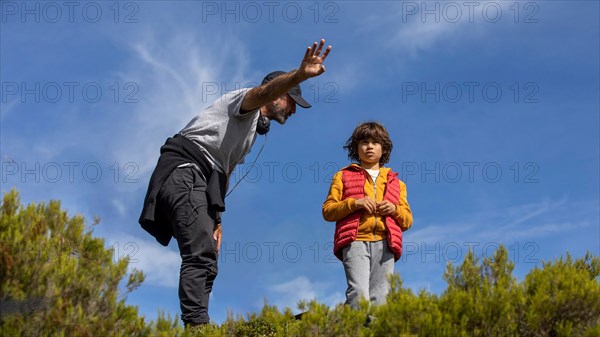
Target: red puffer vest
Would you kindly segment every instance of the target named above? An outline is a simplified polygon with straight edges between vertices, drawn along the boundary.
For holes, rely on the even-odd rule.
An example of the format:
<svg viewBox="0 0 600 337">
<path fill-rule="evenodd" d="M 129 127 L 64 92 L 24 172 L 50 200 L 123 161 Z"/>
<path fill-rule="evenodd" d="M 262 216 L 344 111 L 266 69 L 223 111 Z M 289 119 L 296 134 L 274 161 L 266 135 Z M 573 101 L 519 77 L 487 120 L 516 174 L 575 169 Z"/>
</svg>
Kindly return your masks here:
<svg viewBox="0 0 600 337">
<path fill-rule="evenodd" d="M 336 223 L 334 239 L 334 253 L 337 258 L 342 260 L 342 249 L 356 240 L 361 216 L 364 211 L 360 210 L 353 213 Z M 342 170 L 343 194 L 343 199 L 351 198 L 358 199 L 365 197 L 364 188 L 367 179 L 364 171 L 356 166 L 350 166 Z M 384 218 L 388 233 L 387 238 L 387 242 L 394 255 L 396 261 L 400 258 L 402 251 L 402 232 L 399 226 L 391 216 L 385 216 Z M 387 183 L 383 198 L 397 205 L 400 198 L 400 186 L 397 174 L 390 170 L 387 176 Z"/>
</svg>

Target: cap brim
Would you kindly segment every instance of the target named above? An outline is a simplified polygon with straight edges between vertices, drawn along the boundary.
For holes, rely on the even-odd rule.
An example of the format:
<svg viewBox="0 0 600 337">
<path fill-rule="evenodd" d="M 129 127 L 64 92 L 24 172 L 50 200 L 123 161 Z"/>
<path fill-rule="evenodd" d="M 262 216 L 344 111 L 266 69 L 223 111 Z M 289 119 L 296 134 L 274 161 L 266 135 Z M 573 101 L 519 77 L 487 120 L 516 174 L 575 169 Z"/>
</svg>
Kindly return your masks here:
<svg viewBox="0 0 600 337">
<path fill-rule="evenodd" d="M 304 108 L 311 108 L 311 104 L 308 103 L 302 96 L 295 94 L 289 93 L 293 100 L 300 106 Z"/>
</svg>

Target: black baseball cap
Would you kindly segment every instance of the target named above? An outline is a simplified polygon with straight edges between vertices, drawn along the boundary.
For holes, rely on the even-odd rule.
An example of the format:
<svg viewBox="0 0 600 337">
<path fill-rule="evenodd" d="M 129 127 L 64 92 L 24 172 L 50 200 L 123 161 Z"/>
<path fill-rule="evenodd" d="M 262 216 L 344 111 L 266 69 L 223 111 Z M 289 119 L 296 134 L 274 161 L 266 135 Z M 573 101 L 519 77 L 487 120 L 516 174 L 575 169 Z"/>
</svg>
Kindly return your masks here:
<svg viewBox="0 0 600 337">
<path fill-rule="evenodd" d="M 304 108 L 309 108 L 312 106 L 301 96 L 302 92 L 299 84 L 289 89 L 288 93 L 295 102 L 300 106 Z M 261 84 L 265 84 L 265 83 L 269 82 L 275 78 L 286 73 L 287 72 L 281 71 L 274 71 L 266 75 Z"/>
</svg>

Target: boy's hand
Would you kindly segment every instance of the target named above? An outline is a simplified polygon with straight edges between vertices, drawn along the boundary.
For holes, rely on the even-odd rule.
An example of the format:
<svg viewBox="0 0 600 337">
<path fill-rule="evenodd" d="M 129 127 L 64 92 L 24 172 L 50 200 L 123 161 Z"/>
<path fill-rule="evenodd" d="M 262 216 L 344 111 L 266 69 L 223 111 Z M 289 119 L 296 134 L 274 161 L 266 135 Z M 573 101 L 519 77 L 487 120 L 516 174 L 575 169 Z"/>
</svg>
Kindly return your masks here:
<svg viewBox="0 0 600 337">
<path fill-rule="evenodd" d="M 376 206 L 377 208 L 375 201 L 369 197 L 365 197 L 365 198 L 358 199 L 355 201 L 356 205 L 363 209 L 370 214 L 372 214 L 376 212 Z"/>
<path fill-rule="evenodd" d="M 382 216 L 385 216 L 391 214 L 396 211 L 396 205 L 387 200 L 382 201 L 376 204 L 377 213 Z"/>
</svg>

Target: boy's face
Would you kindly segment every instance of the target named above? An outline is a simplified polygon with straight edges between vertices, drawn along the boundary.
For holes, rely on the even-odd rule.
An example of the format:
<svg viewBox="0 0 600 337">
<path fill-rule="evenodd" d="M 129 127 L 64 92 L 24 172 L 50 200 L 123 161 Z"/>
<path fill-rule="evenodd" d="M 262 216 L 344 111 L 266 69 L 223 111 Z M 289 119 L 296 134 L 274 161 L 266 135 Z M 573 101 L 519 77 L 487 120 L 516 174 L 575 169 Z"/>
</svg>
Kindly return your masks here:
<svg viewBox="0 0 600 337">
<path fill-rule="evenodd" d="M 374 140 L 372 139 L 366 139 L 358 142 L 358 153 L 361 163 L 372 164 L 378 164 L 382 156 L 382 145 Z"/>
</svg>

